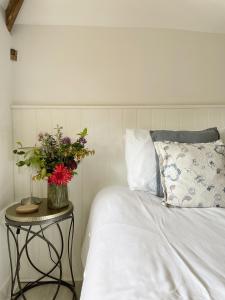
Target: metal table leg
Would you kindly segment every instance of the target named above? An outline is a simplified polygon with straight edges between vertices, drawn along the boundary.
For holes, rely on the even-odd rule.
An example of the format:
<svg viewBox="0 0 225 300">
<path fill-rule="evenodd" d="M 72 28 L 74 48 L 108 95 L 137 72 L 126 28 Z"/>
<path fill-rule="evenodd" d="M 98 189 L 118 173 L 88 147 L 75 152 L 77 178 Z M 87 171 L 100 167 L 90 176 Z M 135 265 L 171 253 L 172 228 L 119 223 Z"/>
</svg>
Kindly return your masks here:
<svg viewBox="0 0 225 300">
<path fill-rule="evenodd" d="M 68 249 L 68 259 L 71 277 L 72 284 L 62 280 L 62 264 L 61 260 L 63 255 L 64 249 L 64 240 L 60 223 L 63 220 L 45 225 L 40 225 L 40 230 L 36 231 L 32 230 L 32 226 L 20 226 L 7 224 L 7 237 L 9 253 L 10 264 L 11 274 L 11 300 L 15 300 L 21 297 L 25 300 L 27 300 L 25 293 L 29 290 L 38 286 L 49 284 L 53 284 L 57 285 L 56 291 L 52 299 L 55 300 L 57 297 L 61 286 L 64 286 L 71 290 L 72 294 L 73 300 L 77 299 L 75 291 L 75 283 L 72 266 L 73 239 L 74 237 L 74 218 L 73 213 L 64 220 L 69 219 L 70 222 L 67 245 Z M 47 272 L 42 271 L 39 267 L 35 265 L 31 258 L 28 248 L 28 246 L 34 238 L 39 238 L 47 244 L 49 251 L 50 258 L 54 265 L 51 269 Z M 22 286 L 20 276 L 20 264 L 21 258 L 23 254 L 25 254 L 31 267 L 37 271 L 41 276 L 35 281 L 27 283 L 23 288 Z M 61 248 L 59 252 L 53 244 L 53 243 L 48 240 L 45 235 L 45 231 L 50 227 L 55 225 L 58 230 L 60 238 Z M 10 234 L 15 242 L 16 250 L 16 265 L 13 269 L 13 262 L 10 238 Z M 20 250 L 19 243 L 19 235 L 21 231 L 26 233 L 26 236 L 24 244 Z M 53 276 L 52 273 L 57 267 L 59 270 L 59 277 Z M 52 252 L 56 255 L 56 260 L 53 259 Z M 13 230 L 13 226 L 16 230 L 16 234 Z M 47 278 L 47 281 L 42 281 Z M 16 291 L 17 286 L 18 286 L 18 290 Z"/>
</svg>

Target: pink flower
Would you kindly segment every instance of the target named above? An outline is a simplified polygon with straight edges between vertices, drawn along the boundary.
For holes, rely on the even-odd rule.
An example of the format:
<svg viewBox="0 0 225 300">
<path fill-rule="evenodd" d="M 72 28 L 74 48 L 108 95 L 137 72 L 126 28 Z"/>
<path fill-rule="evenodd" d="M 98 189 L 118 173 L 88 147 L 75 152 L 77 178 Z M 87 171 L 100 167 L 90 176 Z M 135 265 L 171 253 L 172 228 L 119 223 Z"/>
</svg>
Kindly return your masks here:
<svg viewBox="0 0 225 300">
<path fill-rule="evenodd" d="M 49 184 L 62 185 L 66 185 L 72 179 L 73 175 L 69 169 L 62 164 L 57 164 L 59 165 L 56 165 L 54 170 L 50 177 L 48 178 L 48 182 Z"/>
</svg>

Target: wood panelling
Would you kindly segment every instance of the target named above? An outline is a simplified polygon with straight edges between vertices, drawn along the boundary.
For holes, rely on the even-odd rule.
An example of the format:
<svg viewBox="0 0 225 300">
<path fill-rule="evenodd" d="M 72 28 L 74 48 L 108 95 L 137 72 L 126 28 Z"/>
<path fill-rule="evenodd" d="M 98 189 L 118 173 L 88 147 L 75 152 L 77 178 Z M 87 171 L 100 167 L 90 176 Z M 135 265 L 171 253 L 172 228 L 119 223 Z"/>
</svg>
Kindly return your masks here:
<svg viewBox="0 0 225 300">
<path fill-rule="evenodd" d="M 12 29 L 16 19 L 18 15 L 24 1 L 25 0 L 10 0 L 8 5 L 6 9 L 5 15 L 6 21 L 6 25 L 9 31 L 10 33 Z"/>
<path fill-rule="evenodd" d="M 87 221 L 91 204 L 97 192 L 102 188 L 108 185 L 126 184 L 126 169 L 124 157 L 124 134 L 126 128 L 171 129 L 186 129 L 193 130 L 206 128 L 212 126 L 225 127 L 225 106 L 186 106 L 122 107 L 43 107 L 13 106 L 13 123 L 14 143 L 19 140 L 25 145 L 33 145 L 39 132 L 51 131 L 58 124 L 63 126 L 65 134 L 72 136 L 84 127 L 88 127 L 89 131 L 89 136 L 88 140 L 90 148 L 94 148 L 96 152 L 95 156 L 85 159 L 80 166 L 79 170 L 79 175 L 74 178 L 69 187 L 70 198 L 75 207 L 75 224 L 76 230 L 74 248 L 74 264 L 76 279 L 78 280 L 82 278 L 82 269 L 80 257 L 81 247 Z M 29 194 L 29 170 L 14 168 L 15 197 L 18 201 Z M 44 267 L 48 266 L 47 254 L 40 256 L 40 246 L 42 251 L 48 251 L 38 243 L 33 246 L 33 253 Z M 34 183 L 35 194 L 42 197 L 46 195 L 46 183 Z M 28 271 L 28 266 L 25 262 L 23 266 L 24 273 L 23 279 L 31 279 L 36 274 L 32 271 Z M 67 272 L 65 272 L 63 277 L 68 278 Z M 56 233 L 52 235 L 56 238 Z"/>
</svg>

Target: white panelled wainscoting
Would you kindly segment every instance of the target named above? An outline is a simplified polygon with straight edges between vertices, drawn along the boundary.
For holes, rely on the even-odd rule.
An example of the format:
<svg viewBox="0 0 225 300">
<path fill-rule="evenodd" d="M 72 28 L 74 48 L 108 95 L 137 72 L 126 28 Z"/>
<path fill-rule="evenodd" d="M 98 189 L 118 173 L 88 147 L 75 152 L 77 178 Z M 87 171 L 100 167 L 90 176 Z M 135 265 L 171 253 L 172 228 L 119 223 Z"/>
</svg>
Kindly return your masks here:
<svg viewBox="0 0 225 300">
<path fill-rule="evenodd" d="M 225 128 L 225 105 L 216 106 L 148 106 L 144 107 L 126 106 L 105 106 L 87 107 L 66 106 L 62 107 L 58 106 L 13 106 L 13 123 L 14 145 L 18 141 L 22 142 L 24 146 L 34 145 L 37 140 L 37 136 L 39 132 L 52 132 L 57 124 L 63 126 L 65 135 L 73 136 L 86 126 L 89 130 L 88 143 L 89 147 L 95 149 L 96 153 L 94 156 L 86 159 L 82 162 L 78 170 L 78 174 L 69 185 L 70 200 L 74 203 L 75 211 L 74 267 L 76 280 L 82 280 L 81 247 L 83 238 L 91 204 L 94 197 L 99 190 L 107 185 L 126 184 L 126 171 L 124 155 L 124 143 L 123 138 L 126 128 L 172 129 L 183 129 L 194 130 L 217 126 L 220 128 Z M 15 197 L 17 201 L 29 195 L 29 171 L 15 166 L 14 171 L 15 193 Z M 47 256 L 48 252 L 47 246 L 37 243 L 32 246 L 33 257 L 40 263 L 43 269 L 48 267 L 48 261 Z M 35 196 L 46 197 L 47 184 L 42 182 L 34 183 Z M 22 263 L 23 271 L 23 280 L 32 280 L 36 274 L 28 268 L 27 262 Z M 57 240 L 56 233 L 52 232 L 52 238 Z M 68 278 L 66 271 L 63 278 Z"/>
</svg>

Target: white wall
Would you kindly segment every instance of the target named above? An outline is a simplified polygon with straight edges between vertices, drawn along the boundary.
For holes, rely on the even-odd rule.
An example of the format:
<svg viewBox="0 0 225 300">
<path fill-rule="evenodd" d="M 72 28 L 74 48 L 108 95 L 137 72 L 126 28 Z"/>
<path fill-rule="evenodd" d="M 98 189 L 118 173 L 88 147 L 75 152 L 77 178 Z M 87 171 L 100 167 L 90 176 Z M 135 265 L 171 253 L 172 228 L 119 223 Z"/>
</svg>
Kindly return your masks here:
<svg viewBox="0 0 225 300">
<path fill-rule="evenodd" d="M 128 104 L 221 104 L 225 103 L 225 34 L 212 34 L 173 30 L 133 28 L 111 28 L 60 26 L 34 26 L 16 25 L 13 36 L 13 45 L 19 52 L 19 61 L 13 65 L 14 80 L 13 99 L 14 104 L 71 104 L 92 105 L 101 104 L 105 105 Z"/>
<path fill-rule="evenodd" d="M 13 64 L 13 104 L 44 105 L 97 105 L 184 104 L 225 104 L 225 35 L 171 30 L 134 28 L 109 28 L 61 26 L 32 26 L 16 25 L 13 34 L 13 47 L 18 50 L 18 62 Z M 71 184 L 71 198 L 74 202 L 76 210 L 76 235 L 75 252 L 76 280 L 81 278 L 80 250 L 90 206 L 94 196 L 99 189 L 108 184 L 125 183 L 125 173 L 122 136 L 125 127 L 185 128 L 205 128 L 209 125 L 218 125 L 222 126 L 224 118 L 224 110 L 195 111 L 188 110 L 177 112 L 173 108 L 164 110 L 140 109 L 79 109 L 56 109 L 52 108 L 45 109 L 19 109 L 14 111 L 14 139 L 23 141 L 27 145 L 34 144 L 37 133 L 42 130 L 52 130 L 57 123 L 64 126 L 66 133 L 70 135 L 86 126 L 90 129 L 90 142 L 96 150 L 96 156 L 87 160 L 82 165 L 78 176 Z M 15 193 L 18 200 L 27 195 L 28 179 L 15 169 Z M 114 142 L 114 148 L 109 147 L 113 138 Z M 40 195 L 46 195 L 41 187 Z M 31 273 L 25 272 L 26 275 L 32 277 Z M 98 170 L 96 175 L 96 165 Z"/>
<path fill-rule="evenodd" d="M 56 124 L 61 124 L 64 128 L 65 135 L 72 136 L 82 128 L 87 126 L 89 130 L 88 143 L 91 149 L 95 149 L 96 153 L 93 157 L 89 157 L 84 160 L 79 167 L 77 177 L 76 175 L 69 185 L 69 196 L 74 205 L 75 211 L 75 233 L 73 258 L 75 274 L 75 278 L 79 281 L 82 277 L 82 272 L 80 255 L 82 242 L 91 204 L 97 192 L 106 186 L 111 185 L 126 185 L 126 170 L 124 154 L 124 138 L 125 128 L 180 129 L 186 129 L 193 130 L 216 126 L 220 128 L 224 128 L 225 120 L 225 105 L 220 107 L 172 107 L 106 107 L 53 107 L 40 107 L 36 108 L 31 106 L 30 108 L 20 106 L 13 109 L 14 131 L 14 142 L 19 140 L 24 142 L 25 145 L 34 145 L 38 132 L 51 132 Z M 29 173 L 24 169 L 15 167 L 14 175 L 15 181 L 15 194 L 18 201 L 29 194 Z M 43 268 L 49 266 L 49 257 L 47 252 L 40 256 L 40 251 L 45 251 L 41 243 L 37 241 L 32 247 L 33 255 Z M 46 183 L 42 182 L 34 184 L 34 194 L 40 197 L 46 197 Z M 26 264 L 22 264 L 24 269 L 22 276 L 23 279 L 34 278 L 35 274 Z M 53 233 L 49 235 L 53 238 L 57 246 L 57 235 Z M 64 277 L 68 280 L 68 272 L 64 272 Z"/>
<path fill-rule="evenodd" d="M 0 176 L 0 210 L 13 201 L 12 165 L 12 147 L 11 142 L 12 136 L 10 103 L 11 105 L 11 73 L 10 50 L 11 38 L 5 26 L 3 12 L 0 5 L 0 155 L 1 159 Z M 6 295 L 9 281 L 9 263 L 7 245 L 7 241 L 5 231 L 4 220 L 0 215 L 1 219 L 0 230 L 0 296 L 0 300 L 4 300 L 8 299 Z"/>
</svg>

